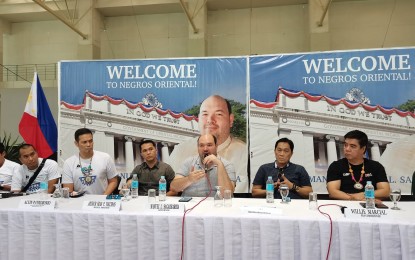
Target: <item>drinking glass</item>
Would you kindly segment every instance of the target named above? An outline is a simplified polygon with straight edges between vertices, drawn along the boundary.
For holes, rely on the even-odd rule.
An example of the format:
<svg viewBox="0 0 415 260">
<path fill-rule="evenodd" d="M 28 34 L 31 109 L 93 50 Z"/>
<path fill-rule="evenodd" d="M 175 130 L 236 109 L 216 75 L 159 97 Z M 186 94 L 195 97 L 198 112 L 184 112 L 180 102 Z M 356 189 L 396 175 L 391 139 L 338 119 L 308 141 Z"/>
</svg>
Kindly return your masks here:
<svg viewBox="0 0 415 260">
<path fill-rule="evenodd" d="M 287 200 L 287 199 L 289 192 L 289 187 L 285 184 L 281 184 L 279 187 L 280 194 L 282 198 L 281 204 L 282 203 L 288 203 Z"/>
<path fill-rule="evenodd" d="M 148 203 L 155 203 L 156 201 L 156 190 L 154 189 L 149 189 L 148 192 Z"/>
<path fill-rule="evenodd" d="M 224 206 L 227 207 L 232 207 L 232 194 L 231 190 L 225 190 L 224 193 Z"/>
<path fill-rule="evenodd" d="M 127 184 L 124 184 L 122 187 L 121 191 L 120 189 L 121 195 L 123 195 L 122 201 L 128 201 L 129 199 L 130 190 Z"/>
<path fill-rule="evenodd" d="M 214 196 L 214 206 L 217 207 L 222 207 L 223 205 L 223 199 L 220 189 L 222 188 L 219 186 L 215 186 L 216 190 L 217 190 Z"/>
<path fill-rule="evenodd" d="M 55 188 L 55 189 L 52 195 L 53 198 L 61 198 L 62 196 L 62 188 L 60 183 L 56 184 L 54 184 Z"/>
<path fill-rule="evenodd" d="M 62 190 L 62 198 L 65 199 L 69 199 L 70 195 L 69 192 L 69 188 L 67 187 L 63 187 Z"/>
<path fill-rule="evenodd" d="M 309 195 L 309 209 L 312 210 L 316 210 L 318 208 L 317 193 L 315 192 L 310 192 Z"/>
<path fill-rule="evenodd" d="M 400 210 L 399 206 L 398 208 L 397 206 L 397 202 L 400 200 L 401 196 L 401 190 L 398 188 L 392 188 L 391 190 L 390 197 L 391 201 L 395 204 L 394 205 L 391 209 L 394 210 Z"/>
</svg>

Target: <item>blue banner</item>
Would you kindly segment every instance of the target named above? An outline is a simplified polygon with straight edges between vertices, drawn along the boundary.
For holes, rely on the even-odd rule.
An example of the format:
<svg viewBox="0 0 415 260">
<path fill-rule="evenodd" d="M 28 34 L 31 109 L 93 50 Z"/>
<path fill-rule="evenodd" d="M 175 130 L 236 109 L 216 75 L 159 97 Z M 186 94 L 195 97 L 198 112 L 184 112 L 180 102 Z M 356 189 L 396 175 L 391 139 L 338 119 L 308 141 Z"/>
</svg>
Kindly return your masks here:
<svg viewBox="0 0 415 260">
<path fill-rule="evenodd" d="M 143 60 L 95 61 L 62 62 L 60 70 L 61 74 L 60 86 L 61 92 L 61 100 L 71 104 L 82 104 L 84 96 L 86 90 L 98 94 L 108 95 L 113 98 L 125 99 L 134 103 L 139 102 L 150 93 L 157 97 L 157 101 L 161 103 L 164 108 L 177 112 L 181 112 L 201 102 L 205 98 L 213 93 L 226 97 L 230 97 L 234 100 L 246 104 L 246 58 L 215 58 L 213 59 L 189 59 Z"/>
<path fill-rule="evenodd" d="M 250 85 L 250 151 L 251 179 L 262 164 L 276 160 L 273 152 L 275 141 L 282 137 L 288 137 L 296 144 L 291 161 L 303 165 L 309 173 L 314 190 L 320 193 L 326 193 L 326 180 L 327 168 L 332 162 L 344 157 L 343 136 L 351 130 L 358 129 L 366 133 L 369 138 L 367 157 L 381 162 L 385 168 L 390 184 L 401 184 L 404 193 L 409 193 L 414 164 L 411 155 L 415 152 L 415 148 L 400 152 L 398 147 L 411 147 L 410 143 L 414 143 L 415 119 L 413 104 L 415 97 L 415 48 L 401 48 L 397 49 L 383 49 L 271 55 L 250 57 L 249 67 Z M 408 108 L 408 112 L 397 107 Z M 395 156 L 399 152 L 399 159 Z"/>
<path fill-rule="evenodd" d="M 296 54 L 250 57 L 250 75 L 251 99 L 266 102 L 274 102 L 278 87 L 323 95 L 335 98 L 342 98 L 353 89 L 360 89 L 359 96 L 355 93 L 356 102 L 363 101 L 363 96 L 369 99 L 371 104 L 387 107 L 397 107 L 415 96 L 415 49 L 411 48 L 399 49 L 365 50 L 360 51 L 309 53 L 305 54 Z M 393 98 L 390 97 L 393 92 Z"/>
<path fill-rule="evenodd" d="M 64 160 L 77 151 L 73 143 L 73 132 L 81 126 L 89 128 L 94 131 L 95 148 L 108 153 L 114 158 L 118 171 L 124 178 L 128 177 L 134 167 L 142 162 L 138 144 L 145 139 L 153 139 L 157 144 L 159 159 L 170 164 L 176 172 L 180 171 L 183 163 L 187 158 L 198 154 L 197 139 L 200 134 L 211 134 L 217 137 L 217 154 L 235 165 L 237 192 L 248 192 L 248 181 L 247 166 L 248 156 L 246 143 L 247 135 L 247 74 L 248 58 L 234 57 L 236 58 L 207 58 L 128 60 L 76 61 L 64 61 L 60 63 L 60 134 L 59 138 L 61 159 Z"/>
</svg>

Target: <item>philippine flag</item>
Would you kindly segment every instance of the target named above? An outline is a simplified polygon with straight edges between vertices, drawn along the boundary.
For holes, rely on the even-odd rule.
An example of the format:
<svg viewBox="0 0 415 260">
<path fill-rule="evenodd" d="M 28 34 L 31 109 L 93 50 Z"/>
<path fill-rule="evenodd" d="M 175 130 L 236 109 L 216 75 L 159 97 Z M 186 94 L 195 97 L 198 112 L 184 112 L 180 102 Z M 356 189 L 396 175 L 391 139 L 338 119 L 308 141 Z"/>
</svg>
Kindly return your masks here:
<svg viewBox="0 0 415 260">
<path fill-rule="evenodd" d="M 32 144 L 36 149 L 40 158 L 47 158 L 57 151 L 57 127 L 43 91 L 37 73 L 35 72 L 33 81 L 24 112 L 19 125 L 19 130 L 20 134 L 26 143 Z"/>
</svg>

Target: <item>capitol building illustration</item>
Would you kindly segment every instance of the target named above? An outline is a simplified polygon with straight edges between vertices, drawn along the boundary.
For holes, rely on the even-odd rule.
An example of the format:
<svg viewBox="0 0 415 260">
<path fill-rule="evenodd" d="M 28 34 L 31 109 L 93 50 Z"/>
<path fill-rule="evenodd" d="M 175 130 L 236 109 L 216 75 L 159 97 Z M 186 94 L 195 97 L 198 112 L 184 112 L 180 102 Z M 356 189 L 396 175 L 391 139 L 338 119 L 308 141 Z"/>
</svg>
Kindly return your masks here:
<svg viewBox="0 0 415 260">
<path fill-rule="evenodd" d="M 375 160 L 380 160 L 383 153 L 390 145 L 411 136 L 415 133 L 415 117 L 413 113 L 369 104 L 370 100 L 357 88 L 351 90 L 345 98 L 336 99 L 321 95 L 310 94 L 303 91 L 294 91 L 279 87 L 275 102 L 265 103 L 251 99 L 249 109 L 251 182 L 260 165 L 276 160 L 273 152 L 275 141 L 282 137 L 287 137 L 294 141 L 295 147 L 292 162 L 303 165 L 309 173 L 314 190 L 320 193 L 326 193 L 326 170 L 330 163 L 343 157 L 342 143 L 344 134 L 351 130 L 359 129 L 367 133 L 370 143 L 368 157 Z M 75 130 L 81 127 L 87 127 L 94 132 L 94 149 L 106 152 L 114 158 L 118 171 L 126 177 L 136 165 L 142 163 L 138 145 L 142 139 L 153 139 L 157 144 L 160 160 L 169 162 L 169 156 L 175 145 L 199 135 L 197 117 L 174 112 L 164 108 L 154 95 L 147 95 L 141 102 L 133 103 L 123 99 L 115 99 L 108 96 L 95 94 L 87 91 L 82 105 L 73 105 L 62 101 L 60 108 L 60 162 L 77 152 L 73 137 Z M 415 169 L 400 169 L 403 165 L 384 165 L 391 181 L 400 179 L 405 175 L 411 175 Z M 409 157 L 407 161 L 415 161 Z M 397 171 L 388 172 L 392 168 Z"/>
<path fill-rule="evenodd" d="M 343 157 L 342 141 L 345 134 L 350 131 L 356 129 L 362 130 L 368 135 L 370 146 L 368 153 L 369 159 L 380 160 L 381 155 L 390 144 L 406 138 L 415 133 L 415 117 L 413 113 L 400 111 L 394 108 L 389 109 L 378 105 L 364 104 L 369 101 L 359 89 L 352 89 L 352 93 L 348 93 L 348 99 L 344 98 L 336 99 L 321 95 L 315 95 L 300 91 L 293 91 L 279 87 L 276 97 L 276 101 L 271 103 L 265 103 L 254 100 L 250 101 L 250 149 L 251 179 L 253 178 L 259 166 L 266 162 L 272 162 L 275 158 L 273 152 L 275 141 L 282 137 L 287 137 L 294 141 L 295 146 L 292 161 L 304 166 L 309 173 L 314 190 L 320 193 L 326 193 L 326 174 L 327 168 L 330 163 Z M 390 181 L 398 181 L 405 172 L 400 168 L 406 166 L 396 163 L 391 167 L 384 164 Z M 412 176 L 414 168 L 406 174 Z M 394 168 L 393 172 L 388 172 L 389 168 Z M 409 183 L 405 190 L 410 191 Z"/>
</svg>

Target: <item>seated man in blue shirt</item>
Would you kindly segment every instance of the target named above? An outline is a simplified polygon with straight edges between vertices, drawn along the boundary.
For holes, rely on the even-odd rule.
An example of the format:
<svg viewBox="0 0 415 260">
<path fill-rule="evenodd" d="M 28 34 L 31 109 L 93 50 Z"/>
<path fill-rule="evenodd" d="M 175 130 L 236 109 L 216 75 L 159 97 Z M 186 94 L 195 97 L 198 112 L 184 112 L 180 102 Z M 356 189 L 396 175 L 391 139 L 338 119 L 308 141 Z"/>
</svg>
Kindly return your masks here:
<svg viewBox="0 0 415 260">
<path fill-rule="evenodd" d="M 293 154 L 294 145 L 292 141 L 287 138 L 281 138 L 276 142 L 274 150 L 276 160 L 275 162 L 262 165 L 258 170 L 253 182 L 252 196 L 258 198 L 266 198 L 266 183 L 268 176 L 272 176 L 274 183 L 274 188 L 277 192 L 274 192 L 274 198 L 281 198 L 280 193 L 278 191 L 280 184 L 286 184 L 290 190 L 289 197 L 292 199 L 308 198 L 308 194 L 313 191 L 311 185 L 310 178 L 304 167 L 290 162 L 290 159 Z"/>
</svg>

